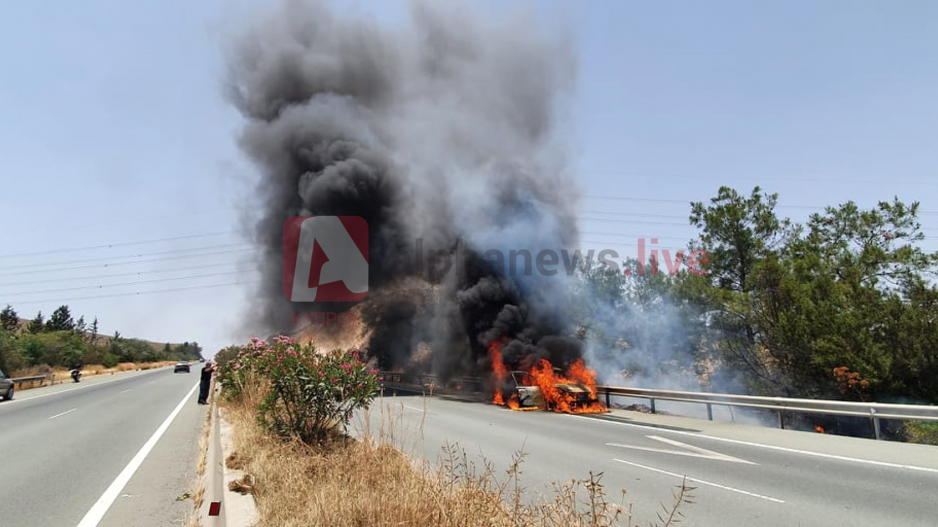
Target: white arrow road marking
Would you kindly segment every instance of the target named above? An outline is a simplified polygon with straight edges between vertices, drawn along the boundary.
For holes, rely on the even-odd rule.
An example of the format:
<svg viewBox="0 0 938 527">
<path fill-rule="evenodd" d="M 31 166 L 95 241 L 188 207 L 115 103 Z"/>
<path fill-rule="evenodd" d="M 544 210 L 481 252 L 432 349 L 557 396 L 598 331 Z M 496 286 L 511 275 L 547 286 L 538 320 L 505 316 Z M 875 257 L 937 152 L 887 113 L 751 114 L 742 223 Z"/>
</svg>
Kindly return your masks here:
<svg viewBox="0 0 938 527">
<path fill-rule="evenodd" d="M 938 474 L 938 468 L 908 465 L 845 456 L 790 448 L 774 445 L 739 440 L 687 431 L 675 430 L 668 430 L 669 433 L 746 446 L 802 455 L 824 458 L 883 467 L 918 471 Z M 629 423 L 596 418 L 578 414 L 565 414 L 572 418 L 583 419 L 590 419 L 596 422 L 617 426 L 634 427 L 648 429 L 649 425 L 643 424 Z M 832 435 L 827 438 L 833 439 Z"/>
<path fill-rule="evenodd" d="M 655 452 L 717 460 L 747 464 L 753 465 L 757 465 L 757 463 L 686 444 L 675 440 L 653 435 L 647 435 L 648 438 L 685 449 L 686 450 L 674 450 L 639 446 L 616 443 L 606 443 L 607 446 L 646 451 Z"/>
<path fill-rule="evenodd" d="M 631 462 L 619 459 L 613 459 L 616 461 L 625 464 L 655 472 L 683 479 L 692 482 L 746 495 L 782 504 L 786 502 L 780 499 L 722 485 L 691 477 Z"/>
<path fill-rule="evenodd" d="M 73 409 L 57 414 L 48 418 L 49 420 L 54 419 L 68 414 L 77 410 L 77 408 L 73 408 Z"/>
</svg>

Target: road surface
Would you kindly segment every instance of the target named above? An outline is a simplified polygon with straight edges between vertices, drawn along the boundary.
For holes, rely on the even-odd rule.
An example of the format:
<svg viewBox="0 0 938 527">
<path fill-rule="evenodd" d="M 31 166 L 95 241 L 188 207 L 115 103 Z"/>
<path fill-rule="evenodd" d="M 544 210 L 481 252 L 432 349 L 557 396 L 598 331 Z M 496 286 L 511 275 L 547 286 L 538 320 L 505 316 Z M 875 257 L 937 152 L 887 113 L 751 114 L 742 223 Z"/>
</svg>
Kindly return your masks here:
<svg viewBox="0 0 938 527">
<path fill-rule="evenodd" d="M 171 367 L 159 370 L 90 377 L 77 384 L 71 383 L 17 392 L 15 400 L 0 402 L 0 490 L 0 525 L 23 527 L 61 525 L 147 527 L 183 525 L 192 508 L 192 501 L 178 498 L 194 489 L 199 445 L 199 434 L 203 429 L 207 407 L 198 405 L 193 387 L 198 383 L 198 368 L 190 374 L 174 374 Z M 152 446 L 148 453 L 140 450 L 149 442 Z"/>
<path fill-rule="evenodd" d="M 904 444 L 623 411 L 597 416 L 575 416 L 542 412 L 518 412 L 487 404 L 435 397 L 431 398 L 403 394 L 382 400 L 383 416 L 378 406 L 356 418 L 355 429 L 362 435 L 366 420 L 374 436 L 384 422 L 386 438 L 393 429 L 395 445 L 426 460 L 437 461 L 444 444 L 457 444 L 476 460 L 479 453 L 503 471 L 514 452 L 522 450 L 528 455 L 523 464 L 523 482 L 529 490 L 528 498 L 538 491 L 550 497 L 549 482 L 587 478 L 590 471 L 602 472 L 606 493 L 618 502 L 621 488 L 628 490 L 628 501 L 634 503 L 635 523 L 644 526 L 655 520 L 660 504 L 673 502 L 671 493 L 686 475 L 688 485 L 694 486 L 695 504 L 684 506 L 687 526 L 733 527 L 869 526 L 935 527 L 938 523 L 938 447 Z"/>
</svg>

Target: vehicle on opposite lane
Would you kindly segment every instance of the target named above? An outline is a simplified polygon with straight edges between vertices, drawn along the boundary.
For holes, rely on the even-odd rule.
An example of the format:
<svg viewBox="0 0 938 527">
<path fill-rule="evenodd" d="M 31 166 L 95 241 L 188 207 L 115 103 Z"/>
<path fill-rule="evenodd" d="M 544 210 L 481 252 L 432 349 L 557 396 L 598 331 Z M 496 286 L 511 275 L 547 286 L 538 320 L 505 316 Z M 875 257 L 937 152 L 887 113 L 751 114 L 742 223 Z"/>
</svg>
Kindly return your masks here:
<svg viewBox="0 0 938 527">
<path fill-rule="evenodd" d="M 0 392 L 4 400 L 9 400 L 13 398 L 14 394 L 14 384 L 12 380 L 8 378 L 2 370 L 0 370 Z"/>
<path fill-rule="evenodd" d="M 177 362 L 174 368 L 174 373 L 179 373 L 177 372 L 183 371 L 187 373 L 190 373 L 190 366 L 188 362 L 184 361 L 181 361 Z"/>
</svg>

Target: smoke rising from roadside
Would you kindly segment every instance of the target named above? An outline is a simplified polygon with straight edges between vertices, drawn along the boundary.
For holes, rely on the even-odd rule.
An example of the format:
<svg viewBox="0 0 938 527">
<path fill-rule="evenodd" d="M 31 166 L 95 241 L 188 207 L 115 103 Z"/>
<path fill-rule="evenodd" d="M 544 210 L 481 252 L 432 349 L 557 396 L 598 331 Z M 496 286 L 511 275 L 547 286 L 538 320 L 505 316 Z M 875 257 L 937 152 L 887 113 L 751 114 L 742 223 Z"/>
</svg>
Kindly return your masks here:
<svg viewBox="0 0 938 527">
<path fill-rule="evenodd" d="M 281 294 L 282 222 L 294 215 L 351 215 L 364 217 L 369 225 L 369 297 L 359 308 L 370 331 L 369 349 L 385 367 L 404 367 L 415 362 L 440 374 L 477 373 L 485 366 L 487 346 L 497 339 L 511 340 L 503 352 L 508 363 L 544 357 L 563 367 L 582 355 L 581 341 L 572 338 L 569 276 L 505 277 L 479 256 L 489 249 L 538 251 L 577 246 L 573 181 L 565 162 L 565 117 L 575 79 L 576 63 L 572 41 L 566 32 L 543 27 L 532 12 L 496 21 L 447 2 L 414 2 L 404 27 L 384 27 L 371 19 L 339 15 L 325 1 L 286 1 L 256 20 L 230 51 L 229 97 L 247 121 L 239 142 L 260 173 L 253 205 L 254 240 L 263 248 L 262 280 L 251 317 L 270 333 L 287 330 L 295 311 L 345 311 L 353 305 L 296 305 Z M 454 255 L 454 269 L 440 277 L 433 273 L 442 255 Z M 430 350 L 428 358 L 414 356 L 421 343 Z M 423 246 L 419 255 L 414 244 L 419 238 Z"/>
</svg>

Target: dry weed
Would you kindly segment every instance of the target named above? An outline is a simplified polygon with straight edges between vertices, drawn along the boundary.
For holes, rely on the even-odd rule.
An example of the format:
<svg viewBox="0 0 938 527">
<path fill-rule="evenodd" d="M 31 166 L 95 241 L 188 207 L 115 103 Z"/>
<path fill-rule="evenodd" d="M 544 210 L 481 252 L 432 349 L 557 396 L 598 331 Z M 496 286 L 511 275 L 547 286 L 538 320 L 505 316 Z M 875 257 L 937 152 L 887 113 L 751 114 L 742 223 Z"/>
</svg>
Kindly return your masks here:
<svg viewBox="0 0 938 527">
<path fill-rule="evenodd" d="M 248 473 L 254 476 L 252 488 L 261 518 L 258 527 L 322 526 L 327 527 L 389 527 L 433 525 L 439 527 L 509 527 L 532 526 L 555 527 L 607 527 L 632 524 L 631 509 L 621 502 L 609 502 L 601 482 L 602 474 L 590 474 L 588 478 L 554 486 L 554 497 L 535 504 L 525 499 L 520 477 L 524 454 L 519 451 L 513 458 L 506 477 L 500 477 L 489 462 L 475 465 L 458 445 L 447 446 L 437 467 L 417 463 L 391 444 L 400 444 L 404 434 L 420 433 L 405 430 L 402 420 L 391 417 L 381 421 L 379 439 L 354 440 L 337 434 L 324 444 L 310 446 L 297 441 L 287 441 L 265 434 L 256 424 L 255 406 L 258 391 L 246 390 L 242 399 L 226 403 L 227 417 L 234 427 L 235 460 Z M 673 527 L 682 517 L 679 508 L 690 501 L 690 488 L 682 484 L 672 504 L 663 506 L 662 527 Z M 366 432 L 364 438 L 375 437 Z"/>
</svg>

